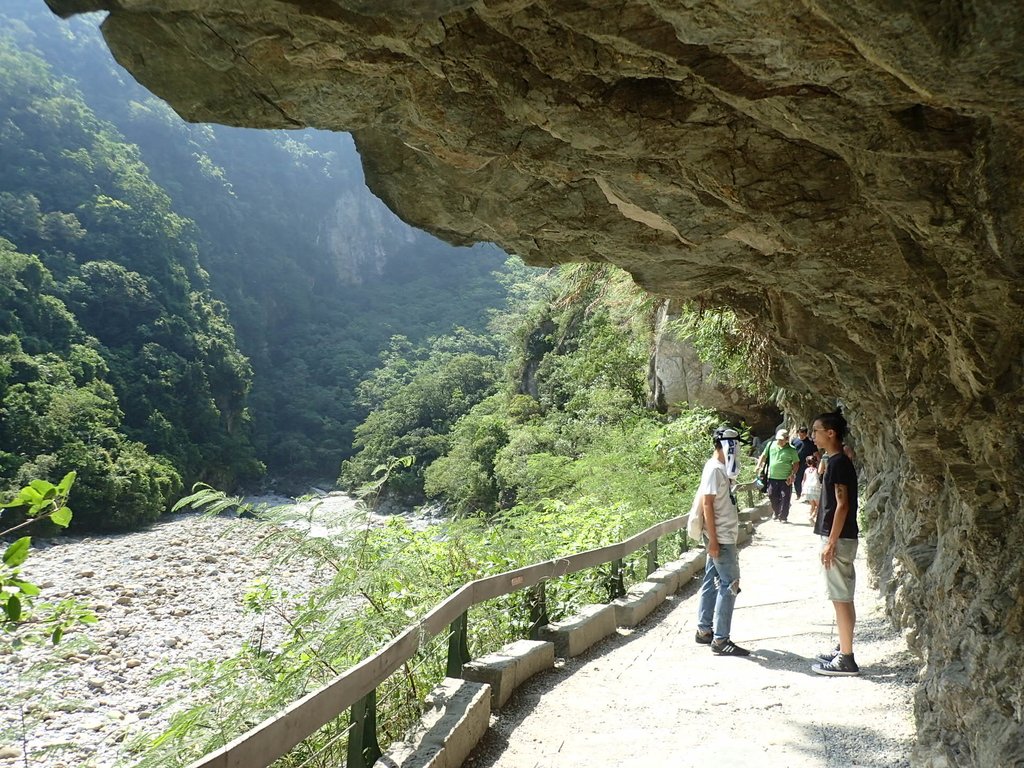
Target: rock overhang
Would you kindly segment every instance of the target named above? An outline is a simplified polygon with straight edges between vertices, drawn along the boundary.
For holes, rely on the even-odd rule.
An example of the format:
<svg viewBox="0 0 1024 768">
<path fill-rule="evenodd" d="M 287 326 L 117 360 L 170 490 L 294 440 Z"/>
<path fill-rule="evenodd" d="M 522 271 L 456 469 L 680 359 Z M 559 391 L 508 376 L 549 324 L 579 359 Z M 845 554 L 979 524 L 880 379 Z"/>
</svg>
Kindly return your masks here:
<svg viewBox="0 0 1024 768">
<path fill-rule="evenodd" d="M 1021 279 L 1024 211 L 1024 17 L 1017 3 L 871 0 L 639 2 L 273 0 L 47 0 L 58 14 L 109 9 L 103 32 L 119 62 L 187 119 L 266 128 L 312 127 L 353 132 L 371 188 L 401 217 L 454 243 L 492 240 L 537 265 L 579 260 L 615 263 L 656 294 L 731 306 L 774 338 L 778 380 L 808 409 L 839 396 L 852 413 L 869 483 L 872 562 L 899 616 L 929 658 L 920 724 L 922 733 L 956 731 L 956 750 L 996 765 L 1012 753 L 1005 714 L 980 725 L 941 700 L 941 665 L 1020 649 L 1023 607 L 1012 605 L 999 628 L 965 651 L 959 638 L 973 633 L 968 582 L 994 598 L 1008 570 L 1019 574 L 1024 525 L 1019 521 L 1021 442 L 1006 426 L 1020 423 L 1024 292 Z M 969 693 L 996 713 L 1008 711 L 981 680 Z M 982 549 L 998 533 L 1002 555 L 987 560 Z M 917 552 L 943 553 L 922 564 Z"/>
</svg>

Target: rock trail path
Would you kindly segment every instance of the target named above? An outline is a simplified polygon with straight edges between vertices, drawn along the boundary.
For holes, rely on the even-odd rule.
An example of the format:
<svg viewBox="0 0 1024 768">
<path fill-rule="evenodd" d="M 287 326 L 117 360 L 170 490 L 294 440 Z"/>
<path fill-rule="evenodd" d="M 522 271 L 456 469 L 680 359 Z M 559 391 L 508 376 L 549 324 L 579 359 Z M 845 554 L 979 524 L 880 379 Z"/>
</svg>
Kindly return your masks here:
<svg viewBox="0 0 1024 768">
<path fill-rule="evenodd" d="M 583 655 L 529 681 L 492 720 L 492 727 L 466 764 L 467 768 L 594 768 L 600 766 L 660 768 L 719 765 L 764 768 L 893 768 L 909 766 L 915 733 L 912 711 L 913 688 L 919 664 L 883 616 L 879 598 L 870 585 L 862 548 L 858 563 L 856 657 L 862 671 L 861 677 L 828 678 L 811 673 L 812 658 L 836 644 L 832 606 L 825 598 L 817 558 L 818 541 L 807 522 L 807 506 L 794 502 L 789 524 L 764 521 L 740 554 L 742 592 L 737 601 L 732 630 L 733 641 L 753 651 L 749 658 L 721 658 L 694 642 L 697 578 L 633 631 L 621 631 Z"/>
</svg>

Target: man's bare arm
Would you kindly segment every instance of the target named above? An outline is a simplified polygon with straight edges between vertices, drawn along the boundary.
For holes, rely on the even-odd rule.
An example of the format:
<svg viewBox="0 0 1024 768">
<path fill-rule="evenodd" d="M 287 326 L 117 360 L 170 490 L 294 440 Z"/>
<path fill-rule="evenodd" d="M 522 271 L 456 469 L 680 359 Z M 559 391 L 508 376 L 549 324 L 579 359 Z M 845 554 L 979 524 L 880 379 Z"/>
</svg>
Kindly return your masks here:
<svg viewBox="0 0 1024 768">
<path fill-rule="evenodd" d="M 702 504 L 704 517 L 705 529 L 708 539 L 707 553 L 714 558 L 718 557 L 720 550 L 719 544 L 717 538 L 717 531 L 715 523 L 714 506 L 715 495 L 711 494 L 707 494 L 703 496 Z"/>
</svg>

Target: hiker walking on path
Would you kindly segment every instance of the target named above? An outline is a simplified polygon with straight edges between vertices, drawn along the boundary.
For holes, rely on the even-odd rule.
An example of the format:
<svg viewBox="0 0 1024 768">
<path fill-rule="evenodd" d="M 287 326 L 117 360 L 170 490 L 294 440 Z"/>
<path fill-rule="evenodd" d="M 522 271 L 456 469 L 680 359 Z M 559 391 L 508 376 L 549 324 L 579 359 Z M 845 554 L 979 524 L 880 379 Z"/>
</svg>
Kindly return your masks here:
<svg viewBox="0 0 1024 768">
<path fill-rule="evenodd" d="M 773 518 L 788 523 L 793 484 L 800 463 L 797 450 L 790 445 L 790 435 L 788 430 L 782 429 L 777 432 L 775 441 L 767 444 L 758 460 L 757 472 L 767 463 L 768 469 L 768 481 L 767 494 L 772 506 Z"/>
<path fill-rule="evenodd" d="M 737 595 L 740 591 L 740 572 L 738 558 L 739 515 L 727 471 L 725 442 L 738 439 L 738 433 L 731 429 L 717 429 L 714 436 L 714 452 L 705 465 L 697 492 L 704 518 L 704 538 L 707 554 L 705 572 L 700 592 L 696 638 L 697 644 L 710 644 L 713 654 L 727 656 L 748 656 L 751 652 L 734 644 L 730 638 L 732 616 Z"/>
<path fill-rule="evenodd" d="M 853 651 L 853 638 L 856 619 L 854 596 L 856 578 L 854 562 L 857 553 L 859 532 L 857 520 L 858 507 L 856 469 L 843 448 L 847 425 L 841 414 L 837 412 L 820 415 L 813 423 L 813 439 L 828 459 L 822 483 L 821 499 L 813 531 L 822 537 L 820 557 L 824 570 L 827 593 L 834 606 L 840 643 L 833 651 L 820 655 L 819 660 L 811 669 L 818 674 L 832 676 L 850 676 L 859 674 Z"/>
</svg>

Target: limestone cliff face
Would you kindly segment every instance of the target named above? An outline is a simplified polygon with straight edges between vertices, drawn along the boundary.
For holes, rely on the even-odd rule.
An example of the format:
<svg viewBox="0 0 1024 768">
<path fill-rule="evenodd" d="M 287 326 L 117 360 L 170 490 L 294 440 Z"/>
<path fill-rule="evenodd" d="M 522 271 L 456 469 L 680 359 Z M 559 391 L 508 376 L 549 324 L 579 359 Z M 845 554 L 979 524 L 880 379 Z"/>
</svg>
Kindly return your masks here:
<svg viewBox="0 0 1024 768">
<path fill-rule="evenodd" d="M 58 13 L 111 8 L 103 31 L 118 60 L 187 119 L 261 127 L 307 126 L 354 131 L 371 188 L 401 217 L 457 243 L 492 239 L 536 265 L 577 259 L 614 262 L 654 293 L 729 305 L 771 333 L 777 344 L 777 381 L 809 407 L 841 396 L 853 415 L 864 472 L 870 558 L 892 610 L 925 663 L 918 701 L 921 765 L 1009 766 L 1024 761 L 1024 517 L 1021 513 L 1022 244 L 1024 220 L 1024 12 L 1011 0 L 632 1 L 395 0 L 47 0 Z"/>
<path fill-rule="evenodd" d="M 360 285 L 367 280 L 383 275 L 388 262 L 388 254 L 414 243 L 421 234 L 395 220 L 391 211 L 373 197 L 347 190 L 340 195 L 321 225 L 320 240 L 331 256 L 333 265 L 340 280 L 346 285 Z"/>
<path fill-rule="evenodd" d="M 654 347 L 650 362 L 649 380 L 652 403 L 659 411 L 673 413 L 686 404 L 708 407 L 721 412 L 734 424 L 746 424 L 757 437 L 764 439 L 773 433 L 783 418 L 778 408 L 765 404 L 764 398 L 757 397 L 722 379 L 701 358 L 693 343 L 672 333 L 669 321 L 678 315 L 673 314 L 671 302 L 667 301 L 662 303 L 657 312 Z"/>
</svg>

